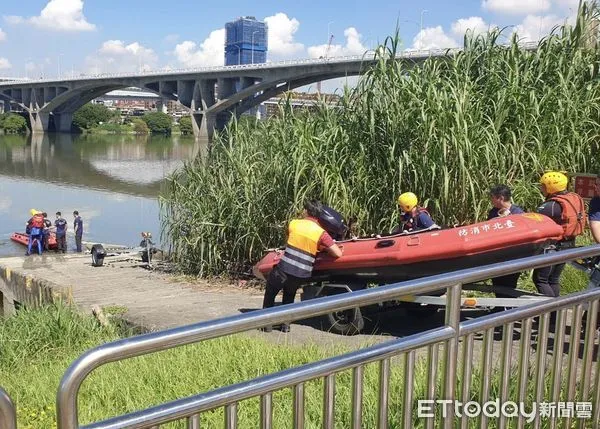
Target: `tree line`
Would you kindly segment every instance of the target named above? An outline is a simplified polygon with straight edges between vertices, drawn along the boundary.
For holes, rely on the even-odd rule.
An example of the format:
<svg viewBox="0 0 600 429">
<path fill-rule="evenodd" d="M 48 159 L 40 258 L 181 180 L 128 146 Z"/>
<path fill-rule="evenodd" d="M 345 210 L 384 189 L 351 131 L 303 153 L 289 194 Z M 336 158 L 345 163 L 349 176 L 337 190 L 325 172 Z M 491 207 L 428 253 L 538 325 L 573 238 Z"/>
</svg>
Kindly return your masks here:
<svg viewBox="0 0 600 429">
<path fill-rule="evenodd" d="M 131 118 L 127 117 L 123 122 L 119 111 L 114 111 L 101 104 L 88 103 L 75 112 L 73 119 L 73 132 L 89 132 L 100 127 L 108 131 L 122 132 L 127 131 L 132 131 L 137 134 L 172 134 L 173 120 L 170 115 L 160 112 L 147 112 L 143 116 Z M 28 132 L 28 124 L 26 118 L 20 114 L 9 112 L 0 114 L 0 130 L 7 134 L 22 134 Z M 191 116 L 181 117 L 179 124 L 180 132 L 185 135 L 193 135 L 193 130 Z"/>
</svg>

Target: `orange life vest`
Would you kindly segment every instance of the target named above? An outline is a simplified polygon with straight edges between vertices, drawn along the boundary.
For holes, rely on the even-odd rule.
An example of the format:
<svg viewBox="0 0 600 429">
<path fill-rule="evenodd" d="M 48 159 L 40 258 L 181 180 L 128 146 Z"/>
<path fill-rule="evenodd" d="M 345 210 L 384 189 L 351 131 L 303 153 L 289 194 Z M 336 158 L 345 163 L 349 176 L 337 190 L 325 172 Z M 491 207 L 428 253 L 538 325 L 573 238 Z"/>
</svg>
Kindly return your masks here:
<svg viewBox="0 0 600 429">
<path fill-rule="evenodd" d="M 44 218 L 42 214 L 35 214 L 31 219 L 31 228 L 36 228 L 40 229 L 44 227 Z"/>
<path fill-rule="evenodd" d="M 568 240 L 573 239 L 583 233 L 587 222 L 587 218 L 583 199 L 578 194 L 571 192 L 552 196 L 550 199 L 560 204 L 561 208 L 561 225 L 564 231 L 564 238 Z"/>
</svg>

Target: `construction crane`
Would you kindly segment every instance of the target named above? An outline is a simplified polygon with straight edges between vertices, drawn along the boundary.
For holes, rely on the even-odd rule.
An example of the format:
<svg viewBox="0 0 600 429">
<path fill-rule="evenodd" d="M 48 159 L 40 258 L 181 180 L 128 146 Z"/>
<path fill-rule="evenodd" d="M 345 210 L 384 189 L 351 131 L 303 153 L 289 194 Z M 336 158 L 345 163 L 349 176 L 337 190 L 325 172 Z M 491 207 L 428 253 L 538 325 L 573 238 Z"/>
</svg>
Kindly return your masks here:
<svg viewBox="0 0 600 429">
<path fill-rule="evenodd" d="M 327 58 L 328 53 L 335 35 L 331 34 L 326 49 L 324 56 L 321 56 L 320 59 Z M 317 84 L 317 91 L 320 95 L 321 91 L 321 82 L 320 80 Z"/>
</svg>

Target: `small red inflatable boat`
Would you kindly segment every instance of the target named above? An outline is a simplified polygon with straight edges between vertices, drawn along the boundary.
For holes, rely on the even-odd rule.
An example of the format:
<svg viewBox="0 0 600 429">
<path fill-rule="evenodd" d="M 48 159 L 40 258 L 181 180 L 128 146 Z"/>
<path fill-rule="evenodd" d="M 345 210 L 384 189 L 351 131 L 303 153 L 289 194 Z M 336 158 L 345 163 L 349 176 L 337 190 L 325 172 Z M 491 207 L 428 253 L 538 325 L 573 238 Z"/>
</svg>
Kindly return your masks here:
<svg viewBox="0 0 600 429">
<path fill-rule="evenodd" d="M 27 234 L 15 232 L 10 237 L 11 240 L 15 242 L 23 245 L 28 247 L 29 237 Z M 48 248 L 51 250 L 56 250 L 58 247 L 55 232 L 50 232 L 48 239 Z M 37 240 L 34 240 L 32 247 L 32 251 L 37 251 Z"/>
<path fill-rule="evenodd" d="M 563 229 L 548 217 L 534 213 L 528 213 L 507 216 L 456 228 L 434 230 L 376 238 L 361 238 L 354 240 L 336 241 L 343 249 L 343 255 L 337 260 L 322 252 L 318 255 L 314 267 L 312 281 L 328 281 L 395 282 L 422 277 L 540 254 L 550 245 L 555 243 L 562 238 Z M 265 279 L 271 270 L 279 261 L 283 253 L 283 249 L 269 252 L 254 267 L 253 272 L 256 277 Z"/>
</svg>

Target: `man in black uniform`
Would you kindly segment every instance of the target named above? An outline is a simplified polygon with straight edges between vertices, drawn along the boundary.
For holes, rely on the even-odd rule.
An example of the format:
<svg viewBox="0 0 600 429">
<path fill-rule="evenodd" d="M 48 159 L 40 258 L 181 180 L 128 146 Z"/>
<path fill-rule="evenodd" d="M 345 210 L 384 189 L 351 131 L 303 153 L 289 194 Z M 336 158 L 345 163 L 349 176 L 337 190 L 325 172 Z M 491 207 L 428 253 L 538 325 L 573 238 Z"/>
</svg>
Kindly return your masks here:
<svg viewBox="0 0 600 429">
<path fill-rule="evenodd" d="M 521 207 L 512 203 L 512 193 L 510 188 L 506 185 L 498 185 L 490 189 L 490 198 L 492 206 L 493 206 L 488 213 L 487 221 L 488 220 L 513 214 L 521 214 L 525 213 Z M 502 287 L 516 289 L 520 275 L 520 273 L 515 273 L 491 279 L 493 287 Z M 496 298 L 511 298 L 514 296 L 500 293 L 495 293 Z"/>
</svg>

